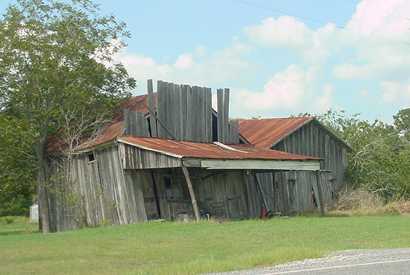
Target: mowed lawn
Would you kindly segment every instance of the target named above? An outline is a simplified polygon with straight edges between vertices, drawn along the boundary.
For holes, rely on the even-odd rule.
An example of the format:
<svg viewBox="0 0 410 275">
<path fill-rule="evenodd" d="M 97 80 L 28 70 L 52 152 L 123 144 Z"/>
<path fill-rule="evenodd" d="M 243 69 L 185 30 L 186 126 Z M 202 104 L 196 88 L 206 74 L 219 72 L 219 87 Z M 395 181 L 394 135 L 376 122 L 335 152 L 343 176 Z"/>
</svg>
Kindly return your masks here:
<svg viewBox="0 0 410 275">
<path fill-rule="evenodd" d="M 7 224 L 3 221 L 0 225 L 0 274 L 192 274 L 206 272 L 225 271 L 281 263 L 288 261 L 322 256 L 337 250 L 365 248 L 383 248 L 410 247 L 410 218 L 405 216 L 373 216 L 369 217 L 311 217 L 277 218 L 265 221 L 255 220 L 219 223 L 215 222 L 187 223 L 150 223 L 120 226 L 111 226 L 44 235 L 36 232 L 34 227 L 21 218 L 11 224 Z"/>
</svg>

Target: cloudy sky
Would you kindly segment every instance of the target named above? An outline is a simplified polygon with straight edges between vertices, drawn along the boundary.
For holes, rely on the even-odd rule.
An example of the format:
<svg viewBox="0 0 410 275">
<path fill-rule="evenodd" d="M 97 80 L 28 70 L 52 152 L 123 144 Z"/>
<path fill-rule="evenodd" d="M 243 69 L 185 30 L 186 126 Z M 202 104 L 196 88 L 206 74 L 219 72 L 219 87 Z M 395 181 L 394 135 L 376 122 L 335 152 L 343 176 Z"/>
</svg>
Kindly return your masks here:
<svg viewBox="0 0 410 275">
<path fill-rule="evenodd" d="M 342 109 L 352 113 L 360 113 L 363 118 L 390 121 L 392 116 L 398 109 L 410 106 L 410 0 L 285 0 L 184 0 L 164 1 L 98 0 L 104 13 L 113 14 L 127 23 L 133 37 L 127 41 L 128 47 L 115 58 L 124 63 L 139 85 L 134 94 L 144 94 L 147 79 L 161 80 L 200 85 L 216 88 L 230 87 L 232 100 L 231 107 L 234 117 L 261 117 L 283 116 L 307 112 L 319 113 L 330 109 Z M 2 0 L 0 6 L 1 11 L 12 1 Z"/>
</svg>

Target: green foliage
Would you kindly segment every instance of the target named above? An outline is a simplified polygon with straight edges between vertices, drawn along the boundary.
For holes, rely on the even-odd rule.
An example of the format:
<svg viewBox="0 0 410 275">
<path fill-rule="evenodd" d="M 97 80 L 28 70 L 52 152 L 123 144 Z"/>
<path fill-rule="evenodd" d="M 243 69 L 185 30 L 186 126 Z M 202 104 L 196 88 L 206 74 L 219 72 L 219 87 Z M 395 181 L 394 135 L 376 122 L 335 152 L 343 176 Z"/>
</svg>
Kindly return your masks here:
<svg viewBox="0 0 410 275">
<path fill-rule="evenodd" d="M 34 177 L 33 171 L 38 171 L 38 180 L 40 193 L 45 194 L 44 187 L 47 183 L 47 163 L 48 159 L 47 142 L 51 136 L 56 140 L 62 140 L 72 149 L 82 137 L 91 135 L 111 114 L 113 107 L 121 100 L 129 96 L 130 92 L 135 86 L 135 80 L 129 77 L 123 65 L 114 62 L 112 56 L 125 45 L 121 39 L 129 36 L 124 24 L 112 16 L 101 16 L 99 8 L 89 0 L 17 0 L 15 4 L 10 5 L 0 20 L 0 113 L 2 117 L 0 134 L 2 139 L 1 145 L 5 149 L 0 154 L 0 162 L 3 166 L 0 175 L 0 209 L 25 206 L 27 197 L 25 192 L 29 190 L 33 191 L 32 185 Z M 38 197 L 40 204 L 48 204 L 44 195 Z M 7 200 L 3 200 L 3 196 L 7 196 Z M 4 135 L 3 129 L 8 129 Z"/>
<path fill-rule="evenodd" d="M 406 123 L 402 123 L 406 118 L 402 109 L 395 117 L 395 125 L 391 125 L 378 120 L 371 122 L 364 120 L 360 120 L 357 115 L 350 116 L 344 112 L 337 112 L 331 111 L 319 117 L 321 121 L 332 129 L 351 145 L 353 150 L 349 155 L 349 166 L 348 171 L 351 183 L 358 187 L 362 187 L 381 196 L 387 200 L 392 199 L 410 199 L 410 165 L 410 145 L 403 136 L 403 130 L 407 128 Z"/>
<path fill-rule="evenodd" d="M 410 141 L 410 108 L 400 110 L 396 115 L 393 116 L 394 120 L 394 124 L 397 130 L 406 137 L 406 139 Z"/>
<path fill-rule="evenodd" d="M 9 215 L 28 215 L 28 209 L 32 202 L 32 196 L 34 189 L 35 173 L 36 171 L 34 157 L 32 153 L 33 136 L 29 125 L 23 121 L 0 113 L 0 192 L 0 216 Z"/>
<path fill-rule="evenodd" d="M 37 138 L 44 138 L 51 134 L 55 134 L 62 128 L 66 112 L 76 110 L 75 116 L 95 116 L 101 111 L 110 110 L 121 99 L 129 95 L 128 91 L 135 86 L 135 81 L 129 77 L 123 66 L 112 62 L 112 55 L 124 45 L 119 39 L 128 36 L 124 23 L 119 22 L 112 16 L 100 16 L 98 8 L 89 0 L 64 1 L 38 0 L 34 1 L 20 0 L 16 4 L 9 7 L 0 22 L 0 104 L 0 108 L 6 109 L 10 113 L 29 122 Z"/>
</svg>

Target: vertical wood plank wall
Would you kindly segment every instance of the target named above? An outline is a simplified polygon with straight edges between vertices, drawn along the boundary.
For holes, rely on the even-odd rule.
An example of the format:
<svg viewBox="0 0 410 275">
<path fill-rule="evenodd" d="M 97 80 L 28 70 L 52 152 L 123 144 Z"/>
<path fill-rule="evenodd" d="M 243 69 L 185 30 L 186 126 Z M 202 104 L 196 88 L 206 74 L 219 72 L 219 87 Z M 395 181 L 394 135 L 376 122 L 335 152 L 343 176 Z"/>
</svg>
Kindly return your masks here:
<svg viewBox="0 0 410 275">
<path fill-rule="evenodd" d="M 345 178 L 345 173 L 347 166 L 347 150 L 346 146 L 336 139 L 325 129 L 317 123 L 311 122 L 302 127 L 271 148 L 273 149 L 297 154 L 308 155 L 322 158 L 321 165 L 322 172 L 320 174 L 320 185 L 323 192 L 323 199 L 326 206 L 330 206 L 334 202 L 337 192 L 346 185 Z M 291 172 L 276 172 L 274 181 L 272 173 L 263 173 L 257 175 L 260 182 L 270 201 L 268 206 L 273 210 L 285 214 L 300 213 L 317 209 L 313 198 L 316 187 L 316 181 L 315 172 L 303 171 L 293 171 Z"/>
<path fill-rule="evenodd" d="M 249 217 L 249 213 L 247 201 L 246 187 L 242 171 L 228 171 L 211 173 L 195 168 L 190 168 L 190 173 L 193 186 L 201 213 L 208 213 L 212 217 L 235 219 L 245 218 Z M 187 214 L 193 217 L 193 210 L 186 183 L 182 173 L 179 169 L 159 169 L 153 171 L 155 181 L 158 191 L 158 198 L 161 210 L 161 218 L 158 214 L 155 203 L 155 196 L 152 182 L 146 180 L 143 185 L 143 191 L 146 210 L 148 219 L 162 218 L 171 220 L 177 219 L 179 215 Z"/>
<path fill-rule="evenodd" d="M 124 170 L 118 156 L 118 149 L 115 145 L 111 147 L 100 150 L 94 152 L 94 160 L 90 162 L 87 154 L 83 154 L 74 158 L 72 162 L 72 184 L 75 188 L 59 195 L 65 197 L 56 199 L 52 204 L 53 214 L 52 222 L 56 231 L 64 230 L 86 226 L 95 226 L 103 224 L 123 224 L 146 221 L 146 215 L 143 201 L 142 184 L 144 181 L 144 175 L 140 172 Z M 70 214 L 63 211 L 71 207 L 81 209 L 74 215 Z"/>
<path fill-rule="evenodd" d="M 345 184 L 345 173 L 347 166 L 347 150 L 346 146 L 332 136 L 328 131 L 318 124 L 314 122 L 311 122 L 296 131 L 276 145 L 272 149 L 298 154 L 308 155 L 322 158 L 321 165 L 321 170 L 326 170 L 331 172 L 331 180 L 334 181 L 334 187 L 336 191 L 340 190 Z"/>
</svg>

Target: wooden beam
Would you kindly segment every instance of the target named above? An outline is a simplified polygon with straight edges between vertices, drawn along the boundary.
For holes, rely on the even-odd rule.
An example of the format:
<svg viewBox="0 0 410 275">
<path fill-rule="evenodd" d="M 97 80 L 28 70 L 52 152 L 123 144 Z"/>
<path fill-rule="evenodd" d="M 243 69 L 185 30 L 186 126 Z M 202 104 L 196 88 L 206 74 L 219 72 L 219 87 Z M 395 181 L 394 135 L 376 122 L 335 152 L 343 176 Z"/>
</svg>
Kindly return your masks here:
<svg viewBox="0 0 410 275">
<path fill-rule="evenodd" d="M 308 161 L 280 160 L 242 160 L 230 160 L 208 159 L 202 159 L 201 162 L 201 167 L 208 169 L 235 169 L 258 170 L 287 170 L 310 171 L 315 171 L 320 169 L 320 165 L 319 161 L 312 160 Z"/>
<path fill-rule="evenodd" d="M 156 186 L 155 176 L 153 172 L 154 171 L 150 171 L 150 172 L 152 183 L 153 190 L 155 202 L 158 216 L 159 219 L 162 218 L 161 210 L 160 205 L 160 201 L 158 193 L 157 184 Z"/>
<path fill-rule="evenodd" d="M 196 199 L 194 191 L 190 177 L 188 169 L 183 165 L 182 166 L 182 170 L 187 184 L 190 195 L 193 208 L 196 221 L 199 221 L 200 219 L 200 215 L 199 210 Z"/>
<path fill-rule="evenodd" d="M 322 191 L 320 183 L 320 171 L 316 171 L 315 175 L 316 177 L 317 193 L 318 205 L 320 210 L 320 214 L 323 216 L 325 215 L 325 211 L 323 201 Z"/>
</svg>

